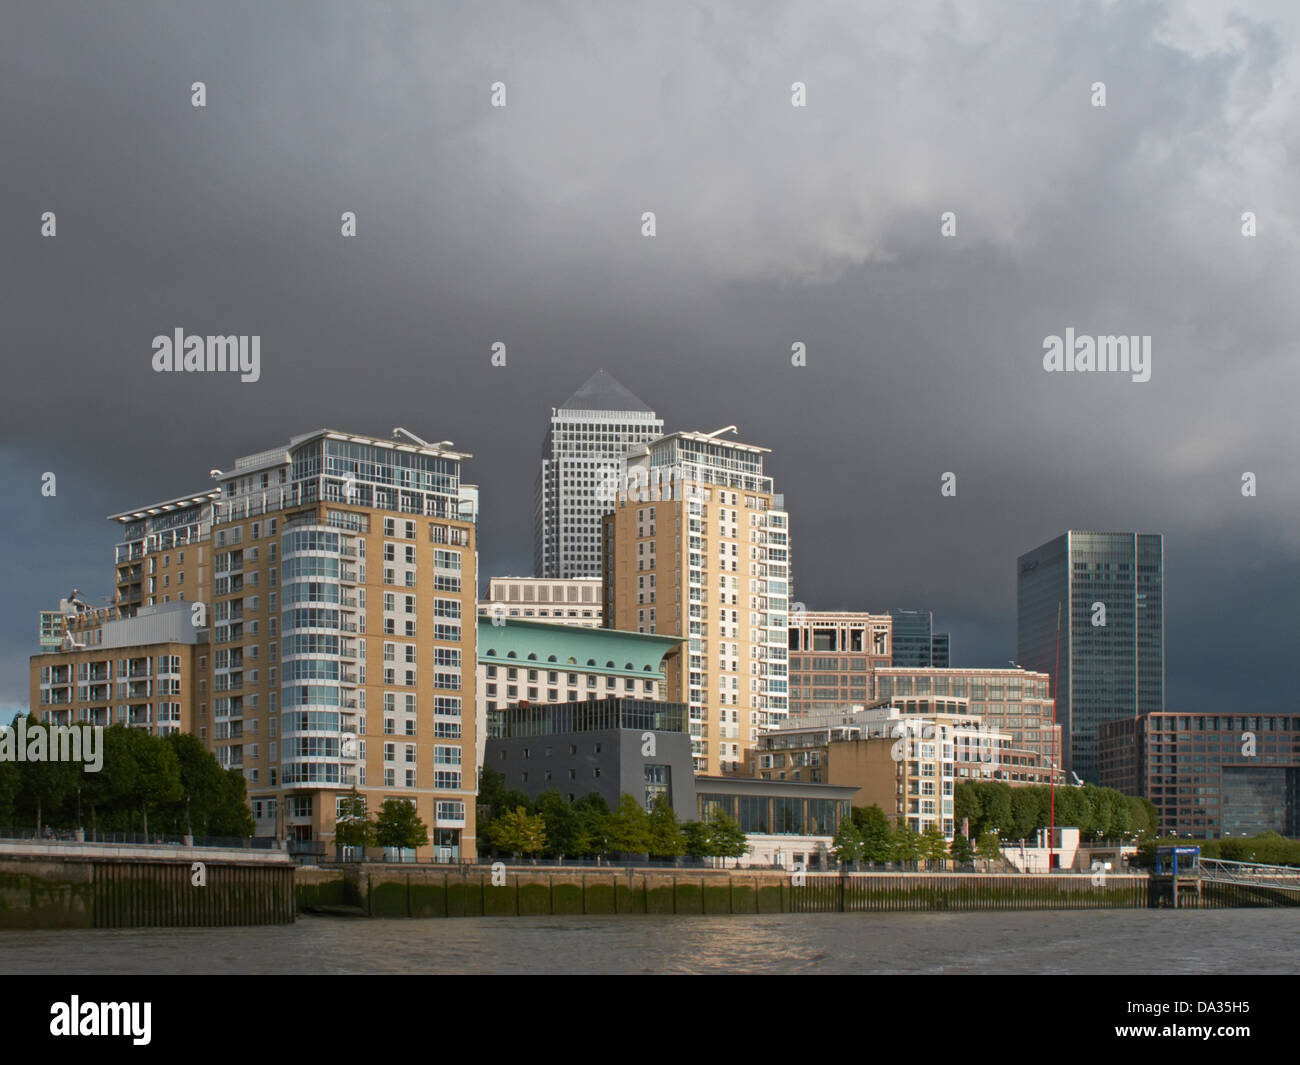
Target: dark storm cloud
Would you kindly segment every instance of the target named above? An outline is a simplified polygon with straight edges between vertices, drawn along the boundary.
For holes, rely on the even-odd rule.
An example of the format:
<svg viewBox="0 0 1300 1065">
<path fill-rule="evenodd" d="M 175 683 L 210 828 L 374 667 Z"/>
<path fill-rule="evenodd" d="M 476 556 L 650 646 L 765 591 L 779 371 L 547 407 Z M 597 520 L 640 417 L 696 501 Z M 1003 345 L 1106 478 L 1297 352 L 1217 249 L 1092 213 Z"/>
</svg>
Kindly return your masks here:
<svg viewBox="0 0 1300 1065">
<path fill-rule="evenodd" d="M 1014 558 L 1069 526 L 1166 533 L 1170 705 L 1242 698 L 1282 706 L 1299 551 L 1296 451 L 1297 21 L 1290 5 L 1102 5 L 554 5 L 43 5 L 10 8 L 0 38 L 0 283 L 6 390 L 2 473 L 10 598 L 0 628 L 0 704 L 24 704 L 36 611 L 77 586 L 92 600 L 110 592 L 111 512 L 203 487 L 208 469 L 322 425 L 384 435 L 395 424 L 475 453 L 466 475 L 483 486 L 482 572 L 531 570 L 532 490 L 548 410 L 603 365 L 678 429 L 739 424 L 742 438 L 774 449 L 769 464 L 792 509 L 796 597 L 812 608 L 931 607 L 963 664 L 1001 664 L 1014 655 Z M 262 336 L 260 382 L 150 372 L 151 340 L 174 329 Z M 1065 331 L 1152 335 L 1152 381 L 1042 372 L 1042 339 Z M 939 237 L 939 213 L 957 212 L 957 237 Z M 357 212 L 358 237 L 339 237 L 341 212 Z M 808 108 L 790 107 L 791 82 L 807 82 Z M 1243 210 L 1258 213 L 1259 237 L 1239 235 Z M 487 106 L 492 82 L 507 84 L 508 107 Z M 58 213 L 58 237 L 39 237 L 44 210 Z M 1259 498 L 1240 496 L 1244 470 L 1259 475 Z M 942 472 L 957 473 L 957 498 L 939 497 Z M 190 107 L 191 82 L 206 82 L 208 107 Z M 507 368 L 488 365 L 494 340 L 508 345 Z M 38 494 L 45 470 L 59 474 L 56 498 Z M 792 342 L 808 345 L 808 367 L 790 367 Z M 1088 105 L 1094 81 L 1107 83 L 1107 107 Z M 657 212 L 658 236 L 639 236 L 646 210 Z"/>
</svg>

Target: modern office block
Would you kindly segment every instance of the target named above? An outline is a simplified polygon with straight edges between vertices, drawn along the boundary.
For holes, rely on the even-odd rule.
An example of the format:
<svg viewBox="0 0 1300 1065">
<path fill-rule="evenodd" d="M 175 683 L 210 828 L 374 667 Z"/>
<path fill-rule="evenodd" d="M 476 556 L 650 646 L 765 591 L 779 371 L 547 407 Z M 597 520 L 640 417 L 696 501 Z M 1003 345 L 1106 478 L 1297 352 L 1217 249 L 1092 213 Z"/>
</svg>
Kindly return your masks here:
<svg viewBox="0 0 1300 1065">
<path fill-rule="evenodd" d="M 908 610 L 890 610 L 889 615 L 892 626 L 891 665 L 904 668 L 943 668 L 948 666 L 950 661 L 950 634 L 933 632 L 933 616 L 930 611 Z"/>
<path fill-rule="evenodd" d="M 613 506 L 616 484 L 628 447 L 650 441 L 662 434 L 663 420 L 603 369 L 592 376 L 562 406 L 552 409 L 550 424 L 543 442 L 541 465 L 536 484 L 534 516 L 534 576 L 561 579 L 601 576 L 601 519 Z"/>
<path fill-rule="evenodd" d="M 1100 784 L 1150 800 L 1159 812 L 1161 834 L 1210 838 L 1251 836 L 1270 831 L 1290 837 L 1300 836 L 1300 715 L 1251 713 L 1187 714 L 1167 710 L 1106 723 L 1099 727 Z"/>
<path fill-rule="evenodd" d="M 1097 735 L 1102 723 L 1164 710 L 1164 552 L 1162 535 L 1071 531 L 1023 555 L 1018 559 L 1018 662 L 1027 669 L 1056 674 L 1059 606 L 1059 673 L 1054 676 L 1057 716 L 1068 738 L 1063 765 L 1087 781 L 1098 781 Z"/>
</svg>

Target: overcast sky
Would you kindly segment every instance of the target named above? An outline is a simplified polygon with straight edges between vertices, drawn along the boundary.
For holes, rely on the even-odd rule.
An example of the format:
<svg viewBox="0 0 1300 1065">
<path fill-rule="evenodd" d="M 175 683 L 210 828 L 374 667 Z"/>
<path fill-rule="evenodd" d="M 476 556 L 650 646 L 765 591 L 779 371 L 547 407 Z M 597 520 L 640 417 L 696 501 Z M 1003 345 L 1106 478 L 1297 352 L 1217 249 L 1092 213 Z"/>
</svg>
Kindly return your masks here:
<svg viewBox="0 0 1300 1065">
<path fill-rule="evenodd" d="M 1015 655 L 1015 557 L 1070 527 L 1165 533 L 1169 708 L 1292 709 L 1300 553 L 1297 397 L 1300 324 L 1300 8 L 1292 1 L 1238 3 L 476 3 L 14 3 L 0 13 L 0 336 L 5 381 L 0 450 L 6 601 L 0 616 L 0 706 L 25 706 L 38 613 L 77 586 L 93 603 L 112 593 L 113 512 L 207 487 L 207 471 L 320 426 L 385 435 L 397 424 L 473 453 L 465 478 L 482 486 L 481 573 L 531 572 L 533 487 L 549 410 L 604 367 L 679 430 L 740 426 L 740 439 L 772 448 L 769 467 L 791 510 L 796 598 L 812 609 L 930 608 L 952 636 L 955 665 L 1001 665 Z M 261 336 L 261 380 L 153 372 L 151 339 L 175 330 Z M 1044 372 L 1043 339 L 1065 332 L 1151 336 L 1151 379 Z M 357 213 L 357 237 L 340 235 L 342 212 Z M 940 497 L 940 476 L 956 473 L 956 497 Z M 57 236 L 40 236 L 44 211 L 56 213 Z M 490 365 L 494 341 L 507 344 L 507 366 Z M 657 235 L 642 237 L 642 212 L 656 212 Z M 956 213 L 956 236 L 940 235 L 942 212 Z M 191 106 L 193 82 L 206 83 L 206 108 Z M 807 107 L 791 106 L 793 82 L 805 82 Z M 491 107 L 492 83 L 505 83 L 506 107 Z M 41 496 L 44 472 L 57 474 L 57 495 Z M 793 343 L 806 344 L 807 366 L 791 366 Z M 1242 236 L 1244 211 L 1255 212 L 1257 236 Z M 1257 496 L 1242 496 L 1245 471 L 1257 475 Z"/>
</svg>

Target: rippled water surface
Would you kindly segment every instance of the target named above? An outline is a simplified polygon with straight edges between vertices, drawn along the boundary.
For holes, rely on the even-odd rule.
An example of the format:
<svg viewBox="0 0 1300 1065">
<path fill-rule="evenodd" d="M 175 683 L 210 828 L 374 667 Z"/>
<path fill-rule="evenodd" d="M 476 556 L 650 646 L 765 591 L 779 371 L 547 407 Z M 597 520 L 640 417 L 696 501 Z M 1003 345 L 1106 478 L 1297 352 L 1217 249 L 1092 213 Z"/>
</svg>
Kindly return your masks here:
<svg viewBox="0 0 1300 1065">
<path fill-rule="evenodd" d="M 0 932 L 0 972 L 12 974 L 213 973 L 767 973 L 1295 973 L 1300 971 L 1300 910 L 1116 911 L 818 914 L 731 916 L 514 917 L 395 920 L 302 917 L 294 925 L 266 928 Z"/>
</svg>

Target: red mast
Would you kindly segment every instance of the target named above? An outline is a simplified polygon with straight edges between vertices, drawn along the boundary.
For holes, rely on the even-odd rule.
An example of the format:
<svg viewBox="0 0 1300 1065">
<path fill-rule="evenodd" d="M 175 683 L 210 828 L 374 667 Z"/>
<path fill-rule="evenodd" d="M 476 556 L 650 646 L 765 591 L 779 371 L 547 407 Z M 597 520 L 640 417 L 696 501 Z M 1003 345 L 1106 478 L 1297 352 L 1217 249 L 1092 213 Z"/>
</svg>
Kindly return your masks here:
<svg viewBox="0 0 1300 1065">
<path fill-rule="evenodd" d="M 1056 636 L 1055 665 L 1052 677 L 1053 702 L 1052 763 L 1050 769 L 1051 776 L 1050 781 L 1049 847 L 1049 873 L 1051 873 L 1054 853 L 1054 806 L 1056 763 L 1057 759 L 1056 736 L 1057 717 L 1056 713 L 1059 667 L 1059 650 L 1061 619 L 1061 603 L 1058 601 L 1058 610 Z"/>
</svg>

